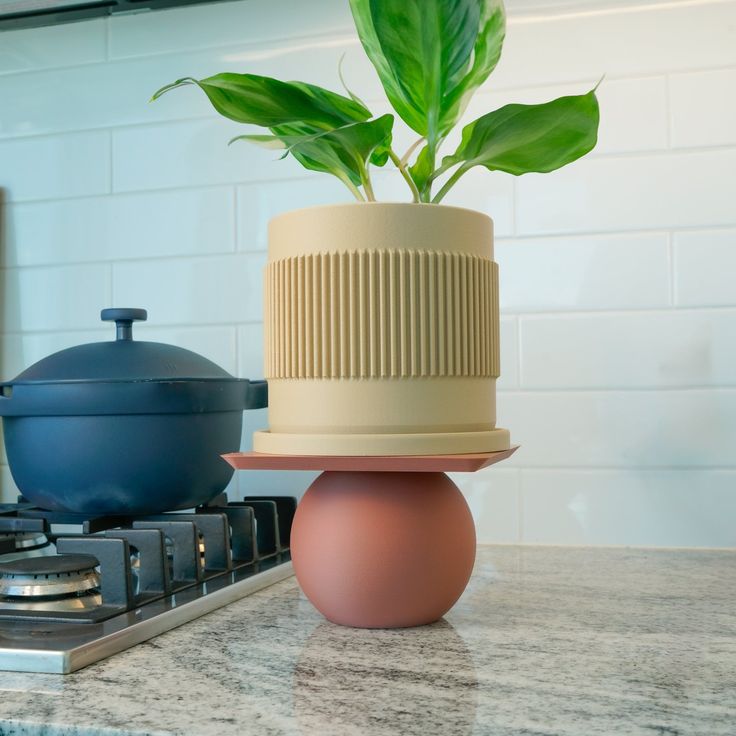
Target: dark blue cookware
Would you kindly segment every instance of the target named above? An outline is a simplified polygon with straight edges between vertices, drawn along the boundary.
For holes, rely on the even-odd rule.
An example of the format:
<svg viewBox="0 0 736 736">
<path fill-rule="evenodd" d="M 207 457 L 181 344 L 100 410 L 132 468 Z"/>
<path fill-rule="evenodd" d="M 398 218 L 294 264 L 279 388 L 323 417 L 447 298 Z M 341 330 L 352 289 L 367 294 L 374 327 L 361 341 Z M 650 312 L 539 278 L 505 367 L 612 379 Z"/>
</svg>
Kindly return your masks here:
<svg viewBox="0 0 736 736">
<path fill-rule="evenodd" d="M 240 449 L 243 410 L 267 407 L 266 382 L 235 378 L 214 363 L 193 352 L 172 345 L 132 340 L 132 322 L 148 318 L 144 309 L 104 309 L 100 318 L 117 323 L 116 341 L 82 345 L 57 352 L 23 371 L 15 380 L 0 385 L 0 414 L 3 418 L 5 447 L 14 481 L 28 501 L 47 509 L 94 514 L 143 514 L 187 508 L 209 501 L 225 488 L 234 471 L 219 455 Z"/>
</svg>

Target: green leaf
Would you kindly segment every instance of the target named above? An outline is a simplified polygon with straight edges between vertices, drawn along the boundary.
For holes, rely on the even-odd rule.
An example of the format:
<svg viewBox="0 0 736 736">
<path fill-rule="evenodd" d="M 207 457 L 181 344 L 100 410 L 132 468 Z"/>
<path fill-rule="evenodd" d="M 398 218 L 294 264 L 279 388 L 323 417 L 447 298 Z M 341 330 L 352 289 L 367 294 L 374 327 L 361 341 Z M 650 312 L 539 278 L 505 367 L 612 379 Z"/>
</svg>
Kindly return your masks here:
<svg viewBox="0 0 736 736">
<path fill-rule="evenodd" d="M 481 0 L 479 29 L 473 52 L 472 64 L 467 72 L 457 85 L 443 101 L 440 126 L 443 131 L 449 131 L 457 122 L 465 110 L 472 95 L 494 70 L 500 58 L 505 37 L 506 18 L 502 0 Z"/>
<path fill-rule="evenodd" d="M 409 167 L 409 173 L 422 196 L 423 196 L 431 180 L 434 168 L 434 159 L 430 155 L 429 147 L 425 145 L 421 150 L 414 164 Z M 428 197 L 423 197 L 424 202 Z"/>
<path fill-rule="evenodd" d="M 403 0 L 351 0 L 351 7 L 360 38 L 365 50 L 376 69 L 392 106 L 409 126 L 433 143 L 441 138 L 440 120 L 443 99 L 455 89 L 469 67 L 479 28 L 480 6 L 478 0 L 424 0 L 420 2 L 407 2 Z"/>
<path fill-rule="evenodd" d="M 594 89 L 583 95 L 562 97 L 543 104 L 533 105 L 511 104 L 478 118 L 463 129 L 461 143 L 454 154 L 443 159 L 442 170 L 460 162 L 460 170 L 464 171 L 479 165 L 491 170 L 498 170 L 517 175 L 533 172 L 550 172 L 576 160 L 590 151 L 596 145 L 599 120 L 599 108 Z"/>
<path fill-rule="evenodd" d="M 320 87 L 301 82 L 284 82 L 268 77 L 250 74 L 223 73 L 204 79 L 184 78 L 162 88 L 153 95 L 153 101 L 174 88 L 186 85 L 197 85 L 205 92 L 214 108 L 222 115 L 240 123 L 248 123 L 266 127 L 298 122 L 329 130 L 352 122 L 368 120 L 372 115 L 363 105 L 353 100 Z"/>
<path fill-rule="evenodd" d="M 392 115 L 384 115 L 374 120 L 349 124 L 327 132 L 313 133 L 304 125 L 292 125 L 276 126 L 273 130 L 273 135 L 247 135 L 239 136 L 232 140 L 246 140 L 270 148 L 285 148 L 287 153 L 292 154 L 305 168 L 331 174 L 356 186 L 366 183 L 366 165 L 373 154 L 389 150 L 394 119 Z"/>
<path fill-rule="evenodd" d="M 382 50 L 380 42 L 376 33 L 371 12 L 370 0 L 350 0 L 351 10 L 360 40 L 367 55 L 376 69 L 380 80 L 392 105 L 402 119 L 415 130 L 415 125 L 421 125 L 421 117 L 414 117 L 413 109 L 403 104 L 401 90 L 392 70 Z"/>
<path fill-rule="evenodd" d="M 288 146 L 281 137 L 271 134 L 244 134 L 234 137 L 229 141 L 229 145 L 240 140 L 246 140 L 266 149 L 273 150 L 285 150 L 288 155 Z"/>
</svg>

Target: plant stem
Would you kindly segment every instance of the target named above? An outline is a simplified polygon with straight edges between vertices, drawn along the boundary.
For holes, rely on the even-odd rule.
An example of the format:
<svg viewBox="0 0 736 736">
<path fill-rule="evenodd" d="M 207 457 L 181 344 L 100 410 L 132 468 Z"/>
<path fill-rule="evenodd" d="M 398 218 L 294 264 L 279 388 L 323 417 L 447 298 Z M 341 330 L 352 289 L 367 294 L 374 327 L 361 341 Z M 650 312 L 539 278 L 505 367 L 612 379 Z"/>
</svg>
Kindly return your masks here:
<svg viewBox="0 0 736 736">
<path fill-rule="evenodd" d="M 343 183 L 348 187 L 351 192 L 359 202 L 365 202 L 365 198 L 357 187 L 347 178 L 342 179 Z"/>
<path fill-rule="evenodd" d="M 366 195 L 367 200 L 370 202 L 375 202 L 375 197 L 369 177 L 367 177 L 363 183 L 364 188 Z"/>
<path fill-rule="evenodd" d="M 400 166 L 398 163 L 399 168 L 405 167 L 408 163 L 411 156 L 418 146 L 422 144 L 425 141 L 425 137 L 421 137 L 416 141 L 409 147 L 400 161 Z"/>
<path fill-rule="evenodd" d="M 452 162 L 454 163 L 443 164 L 430 175 L 429 180 L 430 182 L 433 181 L 455 165 L 456 165 L 456 162 Z"/>
<path fill-rule="evenodd" d="M 436 204 L 440 202 L 444 197 L 457 182 L 459 179 L 468 169 L 461 166 L 453 174 L 445 183 L 435 197 L 431 201 Z"/>
<path fill-rule="evenodd" d="M 368 169 L 362 162 L 359 162 L 359 171 L 366 197 L 369 202 L 375 202 L 375 197 Z"/>
<path fill-rule="evenodd" d="M 418 203 L 420 200 L 420 195 L 415 183 L 406 169 L 404 161 L 399 159 L 397 154 L 393 150 L 389 150 L 389 156 L 393 163 L 394 163 L 411 190 L 413 198 L 413 202 Z"/>
<path fill-rule="evenodd" d="M 434 172 L 436 156 L 436 141 L 429 137 L 427 147 L 427 159 L 429 170 Z M 430 174 L 421 193 L 421 198 L 423 202 L 428 203 L 432 202 L 431 193 L 433 177 Z"/>
</svg>

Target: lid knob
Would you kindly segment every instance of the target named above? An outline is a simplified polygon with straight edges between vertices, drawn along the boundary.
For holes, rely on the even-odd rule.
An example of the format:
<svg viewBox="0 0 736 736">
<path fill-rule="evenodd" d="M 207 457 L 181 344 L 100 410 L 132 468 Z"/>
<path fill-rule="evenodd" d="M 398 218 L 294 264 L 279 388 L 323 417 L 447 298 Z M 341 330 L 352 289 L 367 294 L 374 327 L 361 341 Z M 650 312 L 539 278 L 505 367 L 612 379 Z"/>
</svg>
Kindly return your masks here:
<svg viewBox="0 0 736 736">
<path fill-rule="evenodd" d="M 101 310 L 100 316 L 102 321 L 114 321 L 116 324 L 116 340 L 132 340 L 132 325 L 133 321 L 143 321 L 147 320 L 147 310 L 136 308 L 108 308 Z"/>
</svg>

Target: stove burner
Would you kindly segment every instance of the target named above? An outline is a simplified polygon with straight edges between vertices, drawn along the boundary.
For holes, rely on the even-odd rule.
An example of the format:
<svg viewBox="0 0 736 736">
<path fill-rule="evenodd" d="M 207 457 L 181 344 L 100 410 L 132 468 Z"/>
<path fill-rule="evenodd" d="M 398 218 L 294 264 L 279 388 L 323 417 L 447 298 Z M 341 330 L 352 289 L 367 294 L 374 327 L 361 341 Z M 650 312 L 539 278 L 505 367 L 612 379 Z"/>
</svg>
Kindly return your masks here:
<svg viewBox="0 0 736 736">
<path fill-rule="evenodd" d="M 94 556 L 83 554 L 58 555 L 26 558 L 0 563 L 0 597 L 34 599 L 85 594 L 100 586 L 100 578 L 95 569 L 98 563 Z"/>
<path fill-rule="evenodd" d="M 193 512 L 174 512 L 144 517 L 96 517 L 47 511 L 23 502 L 0 506 L 0 670 L 70 672 L 215 609 L 290 575 L 289 533 L 296 506 L 294 498 L 258 496 L 233 504 L 223 495 Z"/>
<path fill-rule="evenodd" d="M 54 551 L 51 543 L 45 533 L 39 532 L 27 532 L 5 533 L 0 533 L 0 561 L 5 562 L 15 559 L 20 556 L 31 556 L 31 554 L 50 554 Z"/>
<path fill-rule="evenodd" d="M 48 536 L 49 526 L 45 520 L 41 519 L 24 518 L 18 515 L 23 513 L 25 507 L 19 504 L 14 509 L 8 505 L 0 505 L 0 562 L 6 562 L 26 557 L 54 554 L 55 549 Z"/>
<path fill-rule="evenodd" d="M 45 534 L 41 533 L 21 533 L 16 535 L 15 536 L 15 546 L 17 550 L 28 550 L 41 548 L 50 544 Z"/>
</svg>

